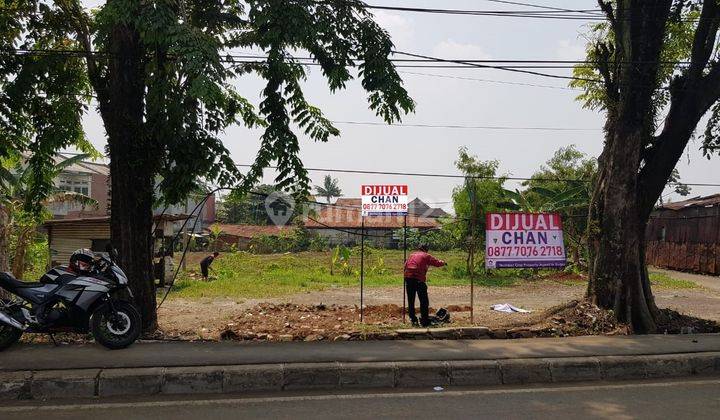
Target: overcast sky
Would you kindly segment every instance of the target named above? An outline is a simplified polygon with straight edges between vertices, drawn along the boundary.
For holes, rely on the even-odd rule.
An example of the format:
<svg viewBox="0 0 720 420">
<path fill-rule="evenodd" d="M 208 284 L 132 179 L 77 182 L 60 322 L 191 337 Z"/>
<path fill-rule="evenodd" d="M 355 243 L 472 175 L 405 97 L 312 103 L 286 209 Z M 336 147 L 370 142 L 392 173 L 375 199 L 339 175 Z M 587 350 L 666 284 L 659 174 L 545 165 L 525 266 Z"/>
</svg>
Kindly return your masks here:
<svg viewBox="0 0 720 420">
<path fill-rule="evenodd" d="M 315 143 L 302 137 L 302 157 L 307 167 L 409 172 L 457 173 L 454 164 L 459 148 L 464 146 L 484 160 L 497 159 L 502 163 L 500 172 L 518 176 L 529 176 L 560 147 L 572 144 L 593 157 L 601 153 L 603 114 L 583 109 L 575 99 L 577 92 L 567 89 L 563 81 L 493 70 L 471 69 L 405 69 L 401 74 L 410 93 L 417 103 L 417 111 L 403 120 L 407 124 L 578 128 L 584 131 L 494 130 L 394 127 L 337 124 L 343 134 L 327 143 Z M 377 21 L 390 32 L 398 50 L 453 59 L 493 59 L 584 60 L 584 43 L 582 35 L 587 30 L 583 21 L 424 14 L 377 11 Z M 321 108 L 332 121 L 381 122 L 368 108 L 365 94 L 358 82 L 352 82 L 346 90 L 331 95 L 318 69 L 312 68 L 304 89 L 308 100 Z M 340 185 L 346 196 L 358 196 L 362 183 L 408 183 L 411 196 L 419 196 L 429 202 L 447 203 L 450 199 L 452 189 L 462 180 L 407 177 L 332 174 L 340 179 Z M 694 141 L 678 166 L 684 182 L 718 182 L 720 178 L 718 160 L 707 161 L 698 150 L 700 141 Z M 506 6 L 481 0 L 368 0 L 369 4 L 402 6 L 494 10 L 528 10 L 521 7 Z M 222 136 L 236 163 L 251 164 L 258 149 L 260 132 L 234 126 Z M 105 136 L 100 117 L 93 110 L 84 121 L 91 141 L 98 147 L 104 147 Z M 240 93 L 258 104 L 263 82 L 256 77 L 247 76 L 237 82 Z M 538 4 L 575 9 L 597 8 L 596 0 L 534 0 Z M 717 189 L 693 187 L 693 195 L 714 193 Z M 497 83 L 498 81 L 537 84 L 552 87 L 535 87 Z M 428 76 L 429 74 L 486 80 L 482 81 Z M 320 183 L 325 173 L 312 172 L 313 180 Z M 86 7 L 100 4 L 101 0 L 85 0 Z M 550 70 L 551 73 L 570 75 L 570 70 Z M 268 171 L 266 181 L 272 181 L 272 172 Z"/>
</svg>

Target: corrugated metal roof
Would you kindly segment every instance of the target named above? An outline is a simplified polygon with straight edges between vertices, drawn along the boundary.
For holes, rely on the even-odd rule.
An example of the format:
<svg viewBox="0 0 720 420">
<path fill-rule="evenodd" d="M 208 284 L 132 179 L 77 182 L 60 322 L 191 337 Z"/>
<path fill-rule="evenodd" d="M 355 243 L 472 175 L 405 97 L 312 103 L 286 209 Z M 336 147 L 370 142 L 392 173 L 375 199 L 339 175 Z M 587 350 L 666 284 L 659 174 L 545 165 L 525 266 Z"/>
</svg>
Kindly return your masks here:
<svg viewBox="0 0 720 420">
<path fill-rule="evenodd" d="M 60 219 L 54 219 L 44 222 L 44 225 L 48 225 L 52 226 L 57 225 L 78 223 L 93 222 L 110 222 L 110 216 L 95 216 L 93 217 L 70 218 Z M 153 221 L 179 221 L 196 217 L 180 214 L 163 214 L 153 216 Z"/>
<path fill-rule="evenodd" d="M 708 196 L 700 196 L 687 200 L 676 202 L 663 204 L 657 208 L 661 209 L 680 210 L 691 207 L 714 207 L 720 205 L 720 194 L 715 194 Z"/>
</svg>

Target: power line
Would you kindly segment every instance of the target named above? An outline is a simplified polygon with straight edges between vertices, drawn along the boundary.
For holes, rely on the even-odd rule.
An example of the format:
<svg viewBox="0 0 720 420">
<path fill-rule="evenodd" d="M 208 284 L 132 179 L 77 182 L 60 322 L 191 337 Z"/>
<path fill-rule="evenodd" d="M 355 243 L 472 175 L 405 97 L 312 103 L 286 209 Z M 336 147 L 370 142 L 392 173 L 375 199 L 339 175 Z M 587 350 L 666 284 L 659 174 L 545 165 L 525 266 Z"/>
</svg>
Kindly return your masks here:
<svg viewBox="0 0 720 420">
<path fill-rule="evenodd" d="M 590 13 L 602 13 L 602 10 L 598 9 L 578 10 L 567 9 L 549 6 L 529 3 L 524 2 L 520 2 L 505 0 L 482 0 L 484 1 L 493 3 L 504 4 L 534 8 L 542 9 L 546 10 L 567 12 Z"/>
<path fill-rule="evenodd" d="M 502 64 L 502 67 L 519 66 L 545 67 L 552 68 L 574 68 L 578 66 L 586 66 L 591 67 L 595 65 L 594 61 L 582 60 L 536 59 L 485 59 L 459 58 L 447 59 L 395 51 L 394 53 L 414 57 L 412 58 L 389 58 L 388 60 L 395 63 L 421 64 L 428 63 L 448 62 L 460 64 L 467 67 L 467 63 L 476 64 Z M 0 54 L 25 55 L 66 55 L 83 57 L 89 54 L 94 56 L 110 58 L 118 56 L 118 54 L 108 52 L 60 49 L 30 49 L 6 48 L 0 50 Z M 256 60 L 266 60 L 270 56 L 263 54 L 251 54 L 232 50 L 218 53 L 222 62 L 235 62 L 262 63 Z M 617 64 L 660 64 L 669 66 L 690 65 L 690 61 L 673 61 L 662 60 L 658 61 L 622 61 Z M 288 56 L 289 59 L 300 61 L 316 61 L 313 56 Z M 169 58 L 174 58 L 173 54 L 169 54 Z M 364 60 L 355 60 L 359 63 Z"/>
<path fill-rule="evenodd" d="M 307 171 L 320 172 L 377 175 L 404 176 L 436 178 L 466 179 L 467 178 L 473 179 L 496 180 L 519 181 L 556 182 L 581 183 L 590 183 L 590 180 L 582 179 L 554 178 L 536 178 L 503 176 L 478 176 L 458 174 L 429 173 L 411 172 L 377 171 L 344 169 L 326 168 L 303 168 Z M 682 185 L 702 187 L 720 187 L 720 184 L 704 183 L 671 182 L 666 185 Z M 246 164 L 235 164 L 239 167 L 251 167 L 254 165 Z M 277 169 L 277 166 L 267 166 L 266 169 Z"/>
<path fill-rule="evenodd" d="M 491 83 L 522 86 L 527 87 L 532 87 L 554 89 L 572 91 L 580 91 L 583 90 L 570 87 L 557 86 L 536 84 L 519 82 L 514 82 L 497 80 L 457 76 L 436 74 L 405 71 L 400 71 L 397 73 L 405 74 L 428 77 L 432 77 L 450 79 Z"/>
<path fill-rule="evenodd" d="M 357 125 L 380 126 L 408 127 L 419 128 L 433 128 L 456 129 L 471 129 L 494 130 L 507 130 L 530 131 L 570 131 L 574 132 L 593 131 L 602 131 L 602 129 L 592 128 L 578 128 L 556 127 L 535 127 L 491 126 L 450 125 L 422 124 L 407 124 L 395 123 L 389 124 L 381 122 L 369 122 L 347 121 L 331 121 L 332 123 L 337 124 Z"/>
<path fill-rule="evenodd" d="M 469 10 L 410 7 L 368 5 L 363 7 L 369 9 L 421 13 L 452 15 L 500 17 L 519 18 L 547 19 L 564 20 L 601 21 L 608 20 L 605 16 L 598 14 L 590 14 L 594 11 L 588 10 L 568 10 L 567 12 L 551 11 L 500 10 Z"/>
<path fill-rule="evenodd" d="M 489 68 L 501 70 L 518 73 L 534 75 L 543 77 L 567 80 L 572 80 L 585 81 L 595 83 L 602 83 L 602 80 L 598 79 L 577 78 L 577 77 L 558 75 L 533 71 L 510 68 L 505 66 L 497 66 L 467 62 L 460 60 L 443 59 L 419 54 L 410 53 L 399 51 L 393 51 L 397 54 L 420 58 L 431 59 L 436 61 L 449 63 L 464 64 L 468 66 L 482 68 Z"/>
</svg>

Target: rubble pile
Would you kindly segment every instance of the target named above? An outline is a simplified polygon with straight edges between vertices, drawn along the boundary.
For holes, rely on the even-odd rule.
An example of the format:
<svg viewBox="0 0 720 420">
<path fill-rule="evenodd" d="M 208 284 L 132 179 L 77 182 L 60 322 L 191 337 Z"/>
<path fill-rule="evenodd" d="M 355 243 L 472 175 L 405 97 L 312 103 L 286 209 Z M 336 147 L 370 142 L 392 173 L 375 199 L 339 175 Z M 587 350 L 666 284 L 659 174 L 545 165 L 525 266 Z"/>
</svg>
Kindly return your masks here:
<svg viewBox="0 0 720 420">
<path fill-rule="evenodd" d="M 588 300 L 573 300 L 567 304 L 546 311 L 546 320 L 540 325 L 530 329 L 534 332 L 533 336 L 541 337 L 556 336 L 609 335 L 626 335 L 630 333 L 629 326 L 618 321 L 612 312 L 600 308 Z"/>
<path fill-rule="evenodd" d="M 360 311 L 357 306 L 319 305 L 281 304 L 263 303 L 237 317 L 220 331 L 220 339 L 239 340 L 297 341 L 306 341 L 372 339 L 390 339 L 395 338 L 392 330 L 402 324 L 402 307 L 393 304 L 365 307 L 364 314 L 365 325 L 360 325 Z"/>
</svg>

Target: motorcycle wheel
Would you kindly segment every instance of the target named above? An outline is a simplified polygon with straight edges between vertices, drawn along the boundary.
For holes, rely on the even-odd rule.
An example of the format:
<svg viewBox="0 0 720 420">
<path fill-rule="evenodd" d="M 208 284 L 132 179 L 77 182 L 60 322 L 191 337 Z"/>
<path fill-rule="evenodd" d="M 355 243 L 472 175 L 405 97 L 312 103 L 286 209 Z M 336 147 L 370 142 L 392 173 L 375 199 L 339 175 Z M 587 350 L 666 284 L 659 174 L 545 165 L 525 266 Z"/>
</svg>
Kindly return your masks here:
<svg viewBox="0 0 720 420">
<path fill-rule="evenodd" d="M 15 343 L 22 337 L 23 331 L 5 324 L 0 324 L 0 351 L 4 350 L 11 346 Z"/>
<path fill-rule="evenodd" d="M 93 312 L 91 319 L 91 331 L 96 341 L 109 349 L 120 349 L 128 347 L 135 342 L 140 335 L 141 331 L 141 317 L 139 312 L 132 303 L 121 301 L 114 301 L 111 309 L 110 305 L 104 305 Z"/>
</svg>

